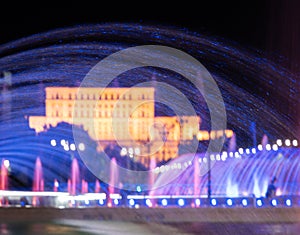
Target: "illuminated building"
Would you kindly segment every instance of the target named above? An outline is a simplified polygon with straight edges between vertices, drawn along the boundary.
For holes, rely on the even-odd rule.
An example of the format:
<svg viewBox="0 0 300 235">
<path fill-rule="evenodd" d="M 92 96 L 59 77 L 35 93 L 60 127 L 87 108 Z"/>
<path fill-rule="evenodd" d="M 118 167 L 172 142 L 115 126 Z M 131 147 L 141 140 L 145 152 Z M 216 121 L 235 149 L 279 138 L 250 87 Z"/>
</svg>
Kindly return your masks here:
<svg viewBox="0 0 300 235">
<path fill-rule="evenodd" d="M 91 88 L 85 87 L 81 88 L 73 87 L 47 87 L 45 104 L 46 112 L 46 116 L 29 116 L 29 126 L 37 132 L 41 132 L 55 126 L 62 121 L 74 125 L 81 125 L 98 144 L 98 151 L 102 151 L 107 146 L 117 143 L 122 149 L 121 154 L 127 154 L 131 157 L 147 166 L 149 165 L 150 159 L 153 156 L 157 162 L 161 161 L 165 161 L 178 156 L 179 145 L 190 145 L 193 140 L 199 136 L 200 117 L 196 116 L 191 116 L 173 117 L 163 116 L 155 117 L 155 102 L 154 97 L 155 89 L 150 87 L 118 88 Z"/>
</svg>

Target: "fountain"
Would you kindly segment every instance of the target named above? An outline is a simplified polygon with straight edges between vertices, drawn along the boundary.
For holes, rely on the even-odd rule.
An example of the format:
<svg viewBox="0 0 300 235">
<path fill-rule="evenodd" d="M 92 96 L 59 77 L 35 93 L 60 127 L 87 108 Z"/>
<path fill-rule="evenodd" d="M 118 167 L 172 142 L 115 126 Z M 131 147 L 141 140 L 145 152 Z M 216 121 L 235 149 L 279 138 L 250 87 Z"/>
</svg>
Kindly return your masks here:
<svg viewBox="0 0 300 235">
<path fill-rule="evenodd" d="M 300 195 L 300 187 L 298 183 L 300 180 L 300 163 L 297 159 L 300 154 L 300 148 L 281 148 L 277 150 L 261 151 L 257 151 L 253 153 L 244 153 L 240 156 L 223 158 L 223 159 L 216 160 L 211 170 L 211 183 L 212 195 L 218 195 L 234 197 L 250 195 L 257 197 L 261 197 L 265 195 L 269 181 L 276 175 L 277 180 L 276 184 L 277 188 L 276 195 Z M 160 195 L 172 194 L 178 189 L 178 185 L 186 185 L 180 188 L 180 195 L 193 195 L 192 191 L 196 192 L 198 182 L 195 181 L 198 169 L 198 164 L 194 160 L 194 167 L 187 168 L 183 174 L 173 182 L 162 188 L 155 189 L 155 194 Z M 208 184 L 207 174 L 199 177 L 199 195 L 207 195 L 206 189 Z M 184 155 L 176 159 L 176 164 L 186 165 L 189 157 Z M 156 181 L 158 185 L 165 181 L 167 182 L 167 178 L 171 172 L 167 174 L 160 174 Z M 198 158 L 202 159 L 202 165 L 206 154 L 197 154 Z M 168 163 L 171 167 L 175 160 Z"/>
<path fill-rule="evenodd" d="M 261 143 L 262 147 L 265 149 L 267 144 L 269 143 L 268 137 L 265 133 L 262 138 Z"/>
<path fill-rule="evenodd" d="M 148 186 L 150 192 L 148 193 L 151 194 L 153 185 L 154 185 L 155 179 L 155 175 L 154 170 L 156 167 L 156 161 L 154 157 L 152 157 L 150 161 L 149 171 L 149 175 Z"/>
<path fill-rule="evenodd" d="M 42 165 L 41 161 L 39 157 L 37 157 L 35 164 L 34 172 L 33 183 L 32 191 L 36 192 L 40 192 L 44 191 L 44 185 L 43 172 Z M 40 203 L 40 198 L 35 196 L 33 196 L 32 199 L 32 205 L 34 206 L 38 206 Z"/>
<path fill-rule="evenodd" d="M 69 193 L 74 196 L 78 194 L 79 193 L 80 181 L 79 169 L 78 160 L 75 158 L 73 158 L 71 166 L 71 180 L 69 182 L 70 184 L 69 189 L 70 189 Z"/>
<path fill-rule="evenodd" d="M 108 206 L 112 206 L 112 203 L 110 195 L 115 193 L 115 187 L 117 187 L 118 177 L 117 163 L 115 158 L 112 158 L 110 164 L 110 177 L 108 190 L 109 194 L 108 201 Z"/>
<path fill-rule="evenodd" d="M 96 179 L 95 183 L 95 187 L 94 192 L 96 193 L 100 193 L 101 188 L 100 183 L 98 179 Z"/>
<path fill-rule="evenodd" d="M 107 24 L 82 27 L 73 27 L 35 35 L 0 46 L 0 55 L 11 55 L 0 57 L 0 71 L 12 70 L 13 83 L 9 94 L 14 98 L 11 105 L 10 126 L 1 121 L 0 126 L 3 134 L 2 141 L 6 151 L 13 148 L 11 156 L 15 156 L 16 165 L 25 166 L 36 153 L 32 153 L 32 149 L 43 150 L 44 156 L 53 156 L 61 159 L 62 152 L 49 147 L 49 140 L 44 140 L 27 130 L 28 125 L 26 119 L 26 127 L 20 136 L 15 134 L 20 128 L 20 123 L 24 123 L 24 117 L 32 113 L 44 113 L 44 103 L 34 97 L 42 97 L 45 91 L 39 87 L 44 81 L 49 86 L 73 86 L 80 83 L 88 70 L 103 58 L 112 53 L 134 45 L 151 44 L 167 45 L 187 52 L 192 56 L 209 66 L 209 71 L 214 74 L 224 99 L 230 129 L 237 130 L 249 130 L 248 123 L 244 120 L 259 120 L 253 132 L 258 136 L 262 136 L 262 130 L 268 130 L 269 140 L 290 134 L 294 131 L 292 120 L 287 119 L 288 115 L 270 104 L 279 95 L 282 102 L 296 97 L 294 89 L 288 89 L 296 84 L 294 78 L 285 70 L 264 58 L 258 53 L 234 47 L 230 42 L 222 41 L 183 30 L 165 27 L 161 29 L 153 26 L 146 26 L 122 24 Z M 235 191 L 260 194 L 264 193 L 265 183 L 272 175 L 272 170 L 278 170 L 277 176 L 281 194 L 294 193 L 298 194 L 299 188 L 294 182 L 298 182 L 299 163 L 294 158 L 297 149 L 253 153 L 248 159 L 235 159 L 233 156 L 232 161 L 217 161 L 212 170 L 212 193 L 229 194 L 226 184 L 230 182 Z M 155 76 L 155 85 L 160 82 L 165 82 L 180 89 L 192 103 L 199 104 L 202 98 L 190 83 L 184 82 L 181 76 L 165 71 L 155 70 L 151 68 L 142 68 L 134 71 L 130 76 L 120 77 L 116 84 L 129 87 L 148 80 Z M 166 190 L 169 194 L 178 193 L 206 194 L 207 175 L 196 177 L 192 172 L 198 172 L 198 164 L 190 168 L 178 180 L 186 183 L 180 185 L 193 185 L 189 187 L 182 188 L 169 186 Z M 80 193 L 80 186 L 79 169 L 77 160 L 73 159 L 70 179 L 68 181 L 68 191 L 72 196 Z M 109 193 L 114 193 L 118 175 L 116 171 L 116 160 L 112 159 L 110 167 Z M 246 135 L 238 135 L 231 138 L 228 151 L 233 153 L 236 149 L 236 138 L 242 143 Z M 204 126 L 207 121 L 206 108 L 201 105 L 195 105 L 196 112 L 200 115 Z M 259 92 L 271 90 L 272 98 L 267 102 L 261 99 Z M 5 170 L 1 169 L 1 189 L 7 188 L 6 177 Z M 279 86 L 270 86 L 270 81 L 282 81 L 282 77 L 287 80 Z M 33 190 L 43 190 L 43 179 L 37 185 L 33 184 Z M 160 106 L 158 112 L 165 114 L 169 110 Z M 264 135 L 262 143 L 264 147 L 268 142 L 268 137 Z M 154 178 L 149 178 L 149 184 L 155 187 Z M 65 61 L 72 61 L 68 68 L 67 74 Z M 155 181 L 163 180 L 163 173 Z M 15 143 L 20 143 L 16 152 Z M 257 178 L 255 183 L 253 177 L 255 172 Z M 96 182 L 95 193 L 99 190 Z M 113 43 L 106 41 L 109 37 Z M 76 44 L 68 43 L 77 40 Z M 41 39 L 44 46 L 40 47 Z M 200 154 L 197 158 L 204 159 Z M 98 37 L 100 40 L 90 40 Z M 0 96 L 0 103 L 4 102 Z M 253 137 L 253 144 L 257 141 Z M 53 170 L 53 175 L 58 174 Z M 59 51 L 60 57 L 56 56 Z M 279 158 L 280 154 L 284 157 Z"/>
<path fill-rule="evenodd" d="M 234 132 L 232 136 L 230 139 L 228 148 L 228 152 L 235 152 L 236 150 L 236 135 Z"/>
<path fill-rule="evenodd" d="M 86 180 L 82 179 L 81 184 L 81 193 L 83 194 L 88 193 L 88 182 Z"/>
<path fill-rule="evenodd" d="M 58 191 L 59 183 L 57 179 L 54 179 L 53 190 L 55 192 L 57 192 Z"/>
<path fill-rule="evenodd" d="M 1 169 L 0 184 L 0 190 L 7 190 L 8 188 L 8 172 L 7 167 L 5 163 L 8 161 L 4 159 L 2 159 Z"/>
<path fill-rule="evenodd" d="M 35 165 L 34 173 L 33 184 L 33 191 L 38 192 L 44 191 L 44 183 L 43 174 L 42 165 L 41 161 L 39 157 L 37 157 Z"/>
<path fill-rule="evenodd" d="M 197 196 L 200 194 L 200 171 L 199 160 L 198 156 L 195 156 L 193 163 L 194 165 L 194 179 L 193 183 L 194 187 L 193 193 L 196 197 Z"/>
</svg>

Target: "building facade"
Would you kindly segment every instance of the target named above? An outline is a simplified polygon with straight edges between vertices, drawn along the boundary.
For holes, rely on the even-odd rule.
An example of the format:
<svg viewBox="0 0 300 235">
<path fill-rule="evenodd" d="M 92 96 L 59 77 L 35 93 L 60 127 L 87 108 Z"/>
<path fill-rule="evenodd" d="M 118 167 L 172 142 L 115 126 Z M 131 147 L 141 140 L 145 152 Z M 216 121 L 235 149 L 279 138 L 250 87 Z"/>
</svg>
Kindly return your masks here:
<svg viewBox="0 0 300 235">
<path fill-rule="evenodd" d="M 200 121 L 200 117 L 196 116 L 171 117 L 167 116 L 155 117 L 155 89 L 150 87 L 116 88 L 62 87 L 46 87 L 45 116 L 29 116 L 29 126 L 37 132 L 45 131 L 51 127 L 55 127 L 59 122 L 65 122 L 74 125 L 78 125 L 82 126 L 84 130 L 88 132 L 89 136 L 98 143 L 98 151 L 102 151 L 107 145 L 118 144 L 122 149 L 121 154 L 126 154 L 145 165 L 149 167 L 150 160 L 153 156 L 157 162 L 164 161 L 177 157 L 179 145 L 189 145 L 196 138 L 199 131 Z"/>
</svg>

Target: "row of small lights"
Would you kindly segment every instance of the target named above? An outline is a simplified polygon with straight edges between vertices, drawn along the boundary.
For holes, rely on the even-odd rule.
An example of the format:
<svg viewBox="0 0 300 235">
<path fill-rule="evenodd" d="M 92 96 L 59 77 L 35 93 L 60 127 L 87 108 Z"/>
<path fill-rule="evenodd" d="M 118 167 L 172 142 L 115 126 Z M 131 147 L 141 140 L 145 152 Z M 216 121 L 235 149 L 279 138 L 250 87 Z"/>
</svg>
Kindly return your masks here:
<svg viewBox="0 0 300 235">
<path fill-rule="evenodd" d="M 239 148 L 237 152 L 230 152 L 228 153 L 224 151 L 222 154 L 215 154 L 217 155 L 211 154 L 209 158 L 213 161 L 225 161 L 229 157 L 241 158 L 242 156 L 241 155 L 245 153 L 246 154 L 256 154 L 258 150 L 259 151 L 263 151 L 264 149 L 263 145 L 259 144 L 256 150 L 256 148 L 248 149 L 250 148 L 242 149 L 244 148 Z M 268 151 L 278 151 L 279 147 L 283 147 L 283 144 L 287 147 L 293 146 L 296 147 L 298 146 L 298 140 L 294 139 L 292 142 L 290 139 L 286 139 L 284 142 L 280 139 L 277 139 L 276 144 L 270 145 L 272 144 L 266 144 L 265 146 L 265 150 Z M 171 165 L 163 165 L 154 169 L 154 173 L 158 174 L 161 173 L 165 172 L 172 169 L 172 170 L 176 169 L 180 170 L 189 166 L 192 165 L 192 161 L 187 161 L 189 162 L 179 163 L 175 163 Z M 199 158 L 199 163 L 207 163 L 207 157 L 202 157 L 204 158 Z"/>
<path fill-rule="evenodd" d="M 60 144 L 64 149 L 66 151 L 76 151 L 77 149 L 81 151 L 84 151 L 85 150 L 85 146 L 84 143 L 79 143 L 77 147 L 76 146 L 74 143 L 68 144 L 70 143 L 66 140 L 62 139 L 61 141 L 60 139 Z M 54 139 L 53 138 L 50 142 L 51 146 L 56 147 L 58 144 L 56 140 Z"/>
<path fill-rule="evenodd" d="M 257 150 L 262 151 L 264 146 L 260 143 L 256 148 L 248 149 L 239 148 L 237 152 L 230 152 L 228 153 L 224 151 L 222 154 L 210 155 L 210 159 L 213 161 L 225 161 L 229 157 L 241 158 L 244 153 L 248 154 L 253 153 L 251 154 L 256 154 Z M 186 168 L 192 164 L 192 161 L 181 163 L 175 163 L 170 166 L 168 165 L 163 165 L 154 169 L 154 173 L 158 174 L 170 170 L 181 170 L 182 168 Z M 69 144 L 67 140 L 61 139 L 60 144 L 64 149 L 66 151 L 76 151 L 77 148 L 81 151 L 85 151 L 85 146 L 83 143 L 79 143 L 77 147 L 76 146 L 74 143 Z M 140 149 L 138 148 L 132 149 L 134 148 L 122 148 L 121 152 L 121 156 L 130 155 L 128 156 L 132 158 L 134 154 L 140 155 Z M 271 145 L 266 143 L 265 150 L 269 151 L 274 150 L 272 151 L 277 151 L 279 147 L 283 146 L 283 142 L 281 139 L 277 139 L 276 144 Z M 285 146 L 289 147 L 291 146 L 298 147 L 298 142 L 295 138 L 292 142 L 289 138 L 284 141 Z M 53 147 L 57 146 L 57 142 L 54 138 L 49 142 Z M 199 162 L 207 163 L 207 158 L 205 157 L 203 158 L 199 158 Z"/>
<path fill-rule="evenodd" d="M 180 197 L 177 201 L 177 205 L 181 207 L 182 207 L 186 205 L 186 203 L 185 199 L 181 198 Z M 226 201 L 226 205 L 229 207 L 234 206 L 234 200 L 230 198 L 229 197 Z M 241 204 L 244 208 L 245 207 L 249 205 L 249 201 L 245 198 L 241 200 L 240 204 L 236 204 L 239 205 Z M 168 199 L 165 198 L 161 200 L 161 204 L 164 208 L 165 207 L 169 205 L 169 203 Z M 270 202 L 273 207 L 275 207 L 279 206 L 279 201 L 276 199 L 272 199 Z M 256 206 L 259 207 L 260 207 L 264 206 L 264 201 L 261 199 L 257 199 L 256 202 Z M 210 205 L 216 207 L 214 206 L 218 206 L 218 202 L 216 198 L 214 198 L 210 200 Z M 290 199 L 286 199 L 284 202 L 285 206 L 290 207 L 292 206 L 292 200 Z M 129 199 L 129 206 L 134 207 L 137 205 L 134 199 Z M 201 198 L 200 200 L 199 198 L 194 200 L 194 205 L 198 207 L 201 205 Z M 150 199 L 146 199 L 145 203 L 148 207 L 152 207 L 153 205 Z"/>
<path fill-rule="evenodd" d="M 237 206 L 241 206 L 246 207 L 250 205 L 251 205 L 248 199 L 244 198 L 239 201 L 239 203 L 236 203 L 233 198 L 229 198 L 227 199 L 226 200 L 226 206 L 228 207 Z M 128 201 L 128 206 L 138 208 L 142 205 L 135 200 L 136 199 L 130 198 Z M 174 206 L 170 204 L 170 199 L 164 198 L 158 201 L 160 202 L 161 207 Z M 184 198 L 179 198 L 176 202 L 177 206 L 181 207 L 188 206 L 189 206 Z M 210 201 L 210 205 L 214 207 L 218 207 L 218 204 L 223 205 L 222 203 L 218 203 L 218 199 L 214 198 L 213 197 Z M 190 205 L 198 207 L 202 206 L 201 199 L 198 198 L 193 200 L 194 201 Z M 107 205 L 108 206 L 116 206 L 120 205 L 120 198 L 113 198 L 112 203 Z M 278 200 L 274 198 L 269 201 L 271 206 L 276 207 L 280 206 L 280 204 Z M 282 205 L 283 206 L 291 207 L 292 205 L 292 200 L 288 198 L 286 199 L 285 199 Z M 265 201 L 261 199 L 256 199 L 256 207 L 262 207 L 265 205 Z M 144 200 L 145 205 L 149 207 L 153 207 L 153 200 L 152 200 L 148 198 Z M 107 199 L 99 199 L 97 203 L 101 206 L 105 206 L 105 200 Z M 88 199 L 82 199 L 82 200 L 86 206 L 90 206 L 90 200 Z M 73 198 L 70 202 L 74 205 L 75 204 L 75 200 Z M 207 204 L 202 205 L 207 206 Z"/>
</svg>

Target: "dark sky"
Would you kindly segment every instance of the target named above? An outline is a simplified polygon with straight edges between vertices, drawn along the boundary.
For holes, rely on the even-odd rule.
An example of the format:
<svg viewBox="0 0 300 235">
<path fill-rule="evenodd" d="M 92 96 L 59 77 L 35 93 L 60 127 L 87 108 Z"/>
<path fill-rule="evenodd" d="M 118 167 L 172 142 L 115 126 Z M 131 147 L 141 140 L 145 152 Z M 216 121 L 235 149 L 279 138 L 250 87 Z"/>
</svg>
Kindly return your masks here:
<svg viewBox="0 0 300 235">
<path fill-rule="evenodd" d="M 135 4 L 126 3 L 121 5 L 116 2 L 109 4 L 99 4 L 95 5 L 62 7 L 61 6 L 51 7 L 46 5 L 42 8 L 29 9 L 20 7 L 18 10 L 14 10 L 9 14 L 0 14 L 0 26 L 1 34 L 0 43 L 10 42 L 9 41 L 52 29 L 88 23 L 119 22 L 130 22 L 156 25 L 169 25 L 187 28 L 193 31 L 195 31 L 221 37 L 238 42 L 246 46 L 256 47 L 264 49 L 265 45 L 268 10 L 267 11 L 265 0 L 257 1 L 238 1 L 212 1 L 199 1 L 200 5 L 196 6 L 196 2 L 179 1 L 177 4 L 174 0 L 170 5 L 163 5 L 155 2 L 145 1 Z"/>
</svg>

